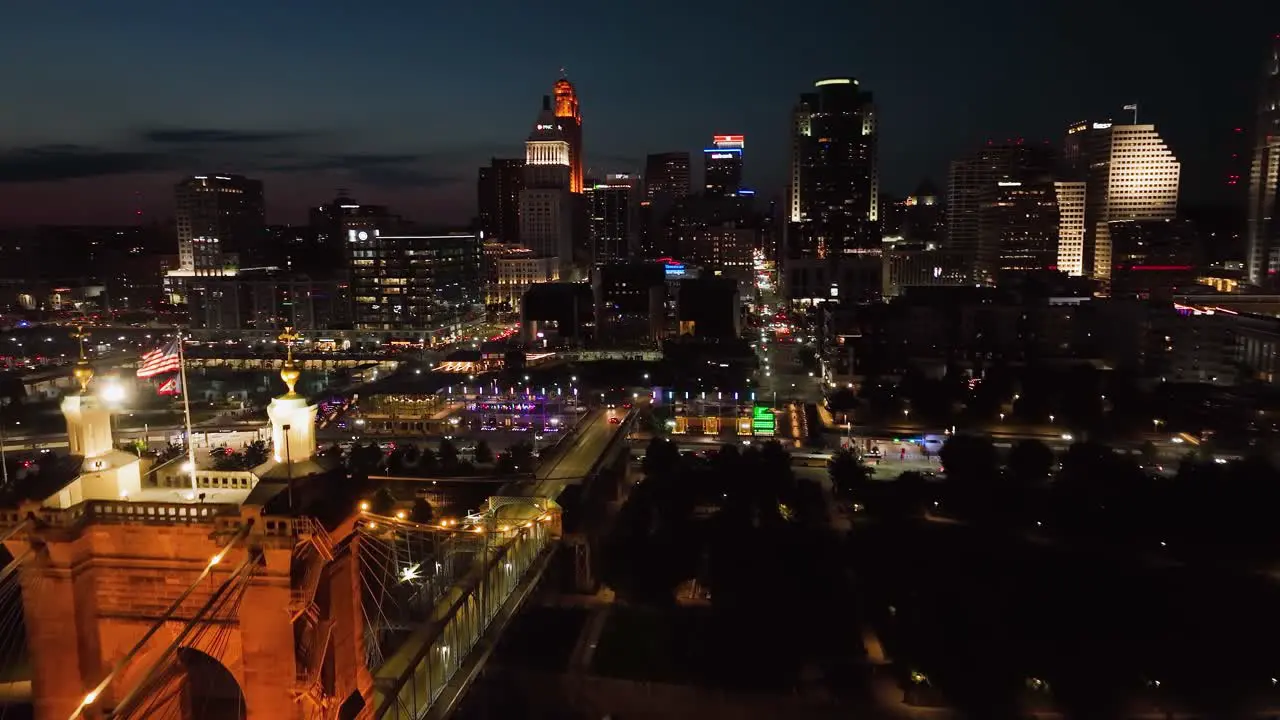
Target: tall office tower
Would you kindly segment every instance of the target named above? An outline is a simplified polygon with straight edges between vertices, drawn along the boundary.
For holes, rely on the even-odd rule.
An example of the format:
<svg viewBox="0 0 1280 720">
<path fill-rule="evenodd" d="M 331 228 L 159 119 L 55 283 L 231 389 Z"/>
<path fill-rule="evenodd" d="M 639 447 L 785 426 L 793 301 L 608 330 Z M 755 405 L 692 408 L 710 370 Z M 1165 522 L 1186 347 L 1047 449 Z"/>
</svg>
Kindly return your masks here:
<svg viewBox="0 0 1280 720">
<path fill-rule="evenodd" d="M 585 192 L 588 208 L 590 254 L 592 266 L 626 261 L 631 255 L 637 239 L 637 216 L 639 188 L 639 176 L 627 174 L 609 174 L 603 182 L 588 182 Z"/>
<path fill-rule="evenodd" d="M 535 257 L 557 257 L 564 266 L 571 264 L 573 255 L 570 146 L 554 116 L 550 96 L 544 96 L 542 108 L 535 125 L 526 142 L 526 155 L 523 184 L 520 196 L 519 232 L 521 244 L 533 251 Z"/>
<path fill-rule="evenodd" d="M 574 86 L 566 78 L 561 78 L 554 85 L 554 116 L 569 146 L 570 182 L 570 192 L 575 193 L 582 193 L 584 188 L 582 119 L 578 100 Z"/>
<path fill-rule="evenodd" d="M 663 245 L 667 220 L 677 203 L 690 195 L 690 155 L 684 152 L 667 152 L 647 155 L 644 176 L 644 192 L 640 204 L 640 227 L 639 252 L 642 257 L 656 258 L 669 253 Z"/>
<path fill-rule="evenodd" d="M 265 213 L 262 182 L 237 175 L 225 176 L 192 176 L 175 185 L 177 231 L 179 250 L 180 271 L 189 275 L 216 275 L 233 273 L 237 264 L 251 265 L 258 245 L 266 238 Z"/>
<path fill-rule="evenodd" d="M 801 202 L 801 177 L 802 159 L 808 139 L 811 135 L 812 116 L 819 103 L 818 95 L 814 93 L 806 93 L 801 95 L 792 112 L 790 167 L 790 175 L 788 187 L 788 223 L 799 223 L 802 217 Z"/>
<path fill-rule="evenodd" d="M 378 231 L 389 234 L 399 227 L 402 219 L 391 214 L 386 206 L 362 204 L 353 199 L 343 190 L 339 190 L 339 195 L 332 201 L 323 205 L 311 207 L 309 211 L 309 232 L 316 240 L 315 248 L 293 254 L 290 268 L 315 278 L 340 277 L 346 281 L 350 266 L 348 253 L 352 230 Z"/>
<path fill-rule="evenodd" d="M 850 78 L 830 78 L 816 82 L 816 105 L 809 94 L 803 95 L 795 126 L 807 128 L 809 134 L 793 137 L 793 206 L 799 209 L 795 222 L 801 224 L 799 242 L 791 245 L 788 252 L 795 257 L 811 256 L 820 257 L 879 252 L 878 218 L 879 212 L 879 188 L 877 164 L 876 117 L 871 94 L 860 90 L 857 80 Z"/>
<path fill-rule="evenodd" d="M 1058 233 L 1057 270 L 1066 274 L 1078 277 L 1084 275 L 1084 243 L 1086 183 L 1082 181 L 1059 181 L 1054 183 L 1058 211 L 1059 222 Z"/>
<path fill-rule="evenodd" d="M 1172 219 L 1176 213 L 1181 165 L 1161 139 L 1154 125 L 1095 123 L 1077 123 L 1068 129 L 1066 155 L 1073 165 L 1074 172 L 1086 182 L 1085 223 L 1082 253 L 1083 266 L 1082 274 L 1107 285 L 1111 278 L 1112 256 L 1109 223 L 1119 221 Z"/>
<path fill-rule="evenodd" d="M 714 135 L 712 147 L 704 149 L 704 190 L 709 197 L 735 197 L 742 188 L 744 140 L 744 135 Z"/>
<path fill-rule="evenodd" d="M 1028 263 L 1042 261 L 1039 270 L 1056 264 L 1058 227 L 1054 198 L 1054 155 L 1050 149 L 1027 145 L 1019 141 L 1003 144 L 990 144 L 975 153 L 951 163 L 948 187 L 948 215 L 946 247 L 960 258 L 971 282 L 987 285 L 994 284 L 1001 269 L 1029 270 Z"/>
<path fill-rule="evenodd" d="M 1060 221 L 1054 180 L 1051 171 L 1039 176 L 1024 176 L 1019 179 L 998 182 L 995 193 L 983 208 L 981 217 L 984 244 L 994 246 L 994 274 L 997 281 L 1012 274 L 1049 270 L 1057 266 Z"/>
<path fill-rule="evenodd" d="M 802 95 L 793 113 L 791 206 L 792 216 L 785 239 L 783 292 L 792 302 L 834 298 L 859 300 L 879 297 L 882 288 L 876 115 L 871 93 L 861 91 L 857 79 L 842 77 L 818 80 L 814 92 Z M 838 266 L 819 272 L 813 261 L 822 261 Z"/>
<path fill-rule="evenodd" d="M 1265 68 L 1263 85 L 1257 114 L 1252 162 L 1250 172 L 1247 219 L 1247 275 L 1249 283 L 1255 286 L 1269 285 L 1275 282 L 1277 271 L 1280 266 L 1280 33 L 1274 36 Z"/>
<path fill-rule="evenodd" d="M 477 187 L 479 226 L 485 240 L 514 245 L 519 238 L 520 199 L 523 182 L 525 160 L 517 158 L 492 158 L 489 166 L 480 168 Z"/>
</svg>

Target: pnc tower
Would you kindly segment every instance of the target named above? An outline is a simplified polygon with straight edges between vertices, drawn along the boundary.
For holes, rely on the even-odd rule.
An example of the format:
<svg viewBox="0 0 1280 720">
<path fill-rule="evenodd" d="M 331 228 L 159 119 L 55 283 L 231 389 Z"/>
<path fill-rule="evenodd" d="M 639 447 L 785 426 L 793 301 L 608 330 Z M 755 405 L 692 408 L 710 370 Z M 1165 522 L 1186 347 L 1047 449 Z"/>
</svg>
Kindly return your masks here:
<svg viewBox="0 0 1280 720">
<path fill-rule="evenodd" d="M 580 195 L 584 190 L 582 121 L 579 103 L 574 86 L 567 79 L 563 77 L 555 83 L 553 93 L 555 118 L 569 147 L 570 181 L 570 192 Z"/>
</svg>

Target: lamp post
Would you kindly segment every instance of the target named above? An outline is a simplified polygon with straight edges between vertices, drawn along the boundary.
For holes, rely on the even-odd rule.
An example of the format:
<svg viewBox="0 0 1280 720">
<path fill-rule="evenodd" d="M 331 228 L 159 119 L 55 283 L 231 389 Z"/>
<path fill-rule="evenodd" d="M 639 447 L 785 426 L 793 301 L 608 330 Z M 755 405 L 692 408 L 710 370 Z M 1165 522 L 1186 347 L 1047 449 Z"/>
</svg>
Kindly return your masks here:
<svg viewBox="0 0 1280 720">
<path fill-rule="evenodd" d="M 282 424 L 282 428 L 286 454 L 286 470 L 288 501 L 291 513 L 294 506 L 293 500 L 292 479 L 292 470 L 289 434 L 291 428 L 291 424 Z"/>
</svg>

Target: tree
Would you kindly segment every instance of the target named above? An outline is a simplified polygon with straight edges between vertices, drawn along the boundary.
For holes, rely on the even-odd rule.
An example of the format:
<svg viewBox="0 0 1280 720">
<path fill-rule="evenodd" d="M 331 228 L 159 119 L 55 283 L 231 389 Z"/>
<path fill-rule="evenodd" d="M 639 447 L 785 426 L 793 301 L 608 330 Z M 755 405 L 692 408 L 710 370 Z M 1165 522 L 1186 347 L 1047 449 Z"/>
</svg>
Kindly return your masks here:
<svg viewBox="0 0 1280 720">
<path fill-rule="evenodd" d="M 357 471 L 367 473 L 377 468 L 383 458 L 383 453 L 377 444 L 370 442 L 364 444 L 360 444 L 353 447 L 350 456 L 351 468 Z"/>
<path fill-rule="evenodd" d="M 377 490 L 370 502 L 370 510 L 373 514 L 386 516 L 391 514 L 394 510 L 397 502 L 395 497 L 391 490 L 384 485 Z"/>
<path fill-rule="evenodd" d="M 999 469 L 998 457 L 990 438 L 971 435 L 955 435 L 944 444 L 940 455 L 948 480 L 961 484 L 987 483 L 993 480 Z"/>
<path fill-rule="evenodd" d="M 261 440 L 256 440 L 248 445 L 243 451 L 244 465 L 248 468 L 256 467 L 268 461 L 269 454 L 265 442 Z"/>
<path fill-rule="evenodd" d="M 827 468 L 833 494 L 839 498 L 849 498 L 859 496 L 866 488 L 874 473 L 874 469 L 865 464 L 859 455 L 848 449 L 841 449 L 832 456 L 828 463 Z"/>
<path fill-rule="evenodd" d="M 235 471 L 243 469 L 244 465 L 242 456 L 229 450 L 219 449 L 213 454 L 213 469 L 216 471 Z"/>
<path fill-rule="evenodd" d="M 516 473 L 516 465 L 509 450 L 499 454 L 496 460 L 495 467 L 495 472 L 500 475 L 510 475 Z"/>
<path fill-rule="evenodd" d="M 1007 506 L 1009 494 L 1000 469 L 998 457 L 990 438 L 970 435 L 955 435 L 946 442 L 941 451 L 941 458 L 949 489 L 954 492 L 959 505 L 965 507 L 975 520 L 1005 519 L 1002 512 Z"/>
<path fill-rule="evenodd" d="M 1019 440 L 1010 451 L 1007 464 L 1009 472 L 1013 479 L 1023 486 L 1035 486 L 1044 482 L 1052 471 L 1055 459 L 1053 452 L 1045 443 L 1035 439 Z"/>
<path fill-rule="evenodd" d="M 648 444 L 642 463 L 642 467 L 647 478 L 652 478 L 659 475 L 671 474 L 679 463 L 680 457 L 678 447 L 673 443 L 661 437 L 654 437 Z"/>
<path fill-rule="evenodd" d="M 483 439 L 477 441 L 474 452 L 475 463 L 489 465 L 494 462 L 493 452 L 487 442 Z"/>
<path fill-rule="evenodd" d="M 519 442 L 507 449 L 507 456 L 511 458 L 511 463 L 514 469 L 523 473 L 532 473 L 534 470 L 534 447 L 525 442 Z"/>
<path fill-rule="evenodd" d="M 437 454 L 441 468 L 446 473 L 450 472 L 456 467 L 458 460 L 458 452 L 456 447 L 452 441 L 448 438 L 442 438 L 439 444 Z"/>
<path fill-rule="evenodd" d="M 432 507 L 428 501 L 424 498 L 419 497 L 415 499 L 410 514 L 410 518 L 413 522 L 421 524 L 430 524 L 434 516 L 434 512 Z"/>
</svg>

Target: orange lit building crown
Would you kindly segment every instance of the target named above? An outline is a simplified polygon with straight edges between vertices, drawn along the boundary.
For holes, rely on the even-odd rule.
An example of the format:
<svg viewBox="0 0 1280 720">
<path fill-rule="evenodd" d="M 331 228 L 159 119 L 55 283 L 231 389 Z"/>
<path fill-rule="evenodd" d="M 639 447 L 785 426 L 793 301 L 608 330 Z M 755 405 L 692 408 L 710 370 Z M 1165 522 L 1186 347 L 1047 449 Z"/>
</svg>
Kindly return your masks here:
<svg viewBox="0 0 1280 720">
<path fill-rule="evenodd" d="M 576 193 L 583 193 L 584 185 L 583 178 L 582 121 L 579 103 L 574 85 L 563 77 L 555 83 L 553 90 L 555 117 L 560 120 L 562 129 L 570 146 L 570 191 Z"/>
<path fill-rule="evenodd" d="M 555 116 L 559 118 L 572 118 L 576 121 L 581 122 L 580 108 L 574 87 L 567 79 L 562 78 L 555 83 L 553 92 Z"/>
</svg>

